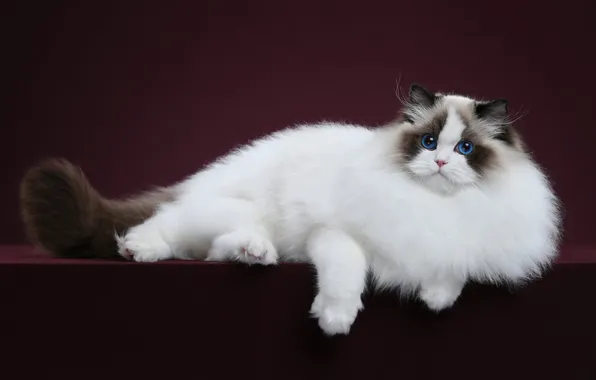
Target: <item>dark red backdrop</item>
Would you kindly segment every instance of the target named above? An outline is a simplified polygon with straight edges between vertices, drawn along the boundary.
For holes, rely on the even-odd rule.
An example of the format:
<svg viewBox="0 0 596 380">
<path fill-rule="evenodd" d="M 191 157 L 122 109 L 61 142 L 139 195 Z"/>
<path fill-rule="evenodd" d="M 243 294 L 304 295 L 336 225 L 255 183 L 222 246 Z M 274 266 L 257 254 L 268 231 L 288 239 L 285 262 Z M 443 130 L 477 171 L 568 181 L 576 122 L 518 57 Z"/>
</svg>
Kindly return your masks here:
<svg viewBox="0 0 596 380">
<path fill-rule="evenodd" d="M 82 166 L 95 185 L 108 196 L 119 196 L 153 185 L 164 185 L 180 179 L 235 145 L 295 122 L 334 119 L 373 124 L 382 123 L 394 117 L 398 104 L 394 92 L 399 76 L 404 87 L 416 80 L 434 89 L 462 92 L 484 97 L 509 97 L 514 111 L 528 112 L 519 124 L 540 163 L 549 171 L 566 206 L 566 244 L 594 244 L 594 144 L 596 137 L 593 114 L 596 60 L 593 55 L 595 1 L 569 0 L 564 3 L 525 1 L 323 1 L 319 0 L 227 2 L 221 1 L 142 1 L 22 2 L 5 12 L 4 79 L 2 86 L 6 96 L 3 128 L 0 243 L 24 242 L 18 217 L 17 183 L 25 168 L 44 156 L 63 156 Z"/>
</svg>

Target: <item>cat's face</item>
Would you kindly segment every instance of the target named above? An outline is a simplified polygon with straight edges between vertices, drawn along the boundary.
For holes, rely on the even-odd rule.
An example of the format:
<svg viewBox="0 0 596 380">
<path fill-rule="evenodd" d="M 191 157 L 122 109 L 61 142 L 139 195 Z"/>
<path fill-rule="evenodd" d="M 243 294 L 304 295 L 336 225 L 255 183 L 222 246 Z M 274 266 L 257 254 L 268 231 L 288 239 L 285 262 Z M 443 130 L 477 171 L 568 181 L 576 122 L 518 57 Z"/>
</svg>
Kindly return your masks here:
<svg viewBox="0 0 596 380">
<path fill-rule="evenodd" d="M 491 170 L 497 170 L 507 160 L 507 156 L 521 151 L 521 141 L 507 121 L 507 102 L 503 100 L 481 102 L 463 96 L 434 94 L 414 84 L 410 90 L 410 100 L 404 110 L 405 124 L 401 126 L 398 150 L 404 168 L 416 179 L 435 190 L 443 192 L 453 192 L 465 187 L 476 185 L 490 174 Z"/>
</svg>

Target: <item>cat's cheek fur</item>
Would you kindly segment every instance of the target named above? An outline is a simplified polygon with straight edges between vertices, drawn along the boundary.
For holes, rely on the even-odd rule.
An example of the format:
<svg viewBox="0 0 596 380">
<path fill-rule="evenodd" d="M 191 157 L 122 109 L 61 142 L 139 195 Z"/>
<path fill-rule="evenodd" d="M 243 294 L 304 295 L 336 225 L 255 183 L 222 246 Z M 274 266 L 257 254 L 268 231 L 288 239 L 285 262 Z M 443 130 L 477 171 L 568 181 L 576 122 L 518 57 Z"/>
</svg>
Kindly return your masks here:
<svg viewBox="0 0 596 380">
<path fill-rule="evenodd" d="M 423 179 L 437 175 L 443 177 L 443 179 L 462 186 L 473 184 L 479 179 L 479 175 L 468 164 L 465 157 L 455 154 L 445 157 L 438 157 L 436 153 L 432 151 L 422 151 L 411 160 L 407 163 L 407 167 L 414 175 Z M 436 161 L 441 159 L 449 163 L 441 168 L 441 175 L 439 175 L 438 167 Z"/>
<path fill-rule="evenodd" d="M 443 194 L 451 194 L 467 186 L 471 186 L 475 184 L 480 176 L 468 165 L 463 157 L 449 157 L 450 162 L 441 169 L 441 173 L 439 173 L 436 161 L 438 156 L 432 151 L 425 151 L 423 150 L 412 159 L 405 166 L 415 180 L 421 183 L 426 187 Z"/>
<path fill-rule="evenodd" d="M 406 164 L 407 169 L 415 176 L 423 179 L 431 176 L 437 174 L 437 165 L 434 161 L 435 155 L 432 151 L 422 150 L 408 162 Z"/>
<path fill-rule="evenodd" d="M 448 157 L 449 163 L 442 168 L 442 171 L 448 180 L 461 186 L 473 185 L 478 182 L 480 176 L 468 163 L 467 159 L 463 156 L 454 152 Z"/>
</svg>

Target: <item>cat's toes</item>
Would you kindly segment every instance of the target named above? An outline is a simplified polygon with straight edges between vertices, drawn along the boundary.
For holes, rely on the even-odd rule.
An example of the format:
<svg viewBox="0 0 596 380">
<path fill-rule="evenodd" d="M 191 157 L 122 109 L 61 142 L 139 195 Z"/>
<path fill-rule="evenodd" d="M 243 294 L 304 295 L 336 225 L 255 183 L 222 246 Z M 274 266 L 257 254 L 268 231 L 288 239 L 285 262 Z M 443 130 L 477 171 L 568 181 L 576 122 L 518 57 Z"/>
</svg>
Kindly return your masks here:
<svg viewBox="0 0 596 380">
<path fill-rule="evenodd" d="M 120 247 L 118 250 L 119 254 L 124 258 L 128 260 L 134 260 L 134 252 L 129 249 L 124 247 L 124 248 L 121 249 Z"/>
<path fill-rule="evenodd" d="M 267 239 L 262 237 L 252 237 L 241 249 L 240 256 L 240 260 L 251 264 L 254 263 L 265 265 L 275 264 L 277 262 L 278 256 L 275 248 L 271 242 Z"/>
<path fill-rule="evenodd" d="M 433 287 L 429 288 L 423 288 L 420 293 L 420 298 L 424 301 L 428 308 L 436 312 L 443 310 L 452 306 L 455 302 L 461 293 L 461 289 L 452 289 L 448 287 Z"/>
<path fill-rule="evenodd" d="M 158 236 L 134 232 L 128 232 L 125 236 L 116 238 L 118 247 L 118 252 L 120 255 L 128 260 L 139 262 L 154 262 L 167 259 L 171 257 L 171 252 L 169 246 Z"/>
<path fill-rule="evenodd" d="M 206 261 L 223 261 L 234 260 L 251 265 L 253 264 L 270 265 L 277 263 L 278 258 L 278 254 L 272 242 L 266 236 L 250 231 L 241 230 L 223 235 L 214 240 L 207 256 Z"/>
<path fill-rule="evenodd" d="M 331 336 L 339 334 L 347 335 L 350 331 L 351 327 L 354 322 L 359 311 L 363 306 L 360 298 L 354 299 L 335 299 L 318 294 L 313 302 L 310 313 L 318 319 L 318 324 L 325 334 Z"/>
</svg>

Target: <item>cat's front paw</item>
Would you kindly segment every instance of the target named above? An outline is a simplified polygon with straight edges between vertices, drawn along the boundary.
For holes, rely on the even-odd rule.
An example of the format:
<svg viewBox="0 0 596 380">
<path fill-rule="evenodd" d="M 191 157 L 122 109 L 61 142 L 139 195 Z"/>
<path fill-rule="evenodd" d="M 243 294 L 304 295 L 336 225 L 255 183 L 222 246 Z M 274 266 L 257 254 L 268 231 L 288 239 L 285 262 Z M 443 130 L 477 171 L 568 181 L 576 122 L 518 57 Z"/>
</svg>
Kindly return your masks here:
<svg viewBox="0 0 596 380">
<path fill-rule="evenodd" d="M 435 286 L 422 288 L 419 295 L 420 297 L 431 310 L 438 312 L 452 306 L 458 298 L 461 293 L 461 287 L 457 286 L 446 285 L 442 286 Z"/>
<path fill-rule="evenodd" d="M 339 334 L 347 335 L 350 331 L 351 327 L 355 320 L 358 313 L 363 307 L 360 298 L 354 299 L 334 299 L 318 293 L 313 303 L 310 311 L 312 315 L 318 318 L 318 324 L 325 334 L 331 336 Z"/>
<path fill-rule="evenodd" d="M 118 248 L 118 253 L 124 258 L 138 262 L 154 262 L 168 259 L 172 257 L 170 248 L 157 232 L 152 232 L 147 226 L 140 226 L 134 228 L 122 237 L 116 236 Z"/>
</svg>

